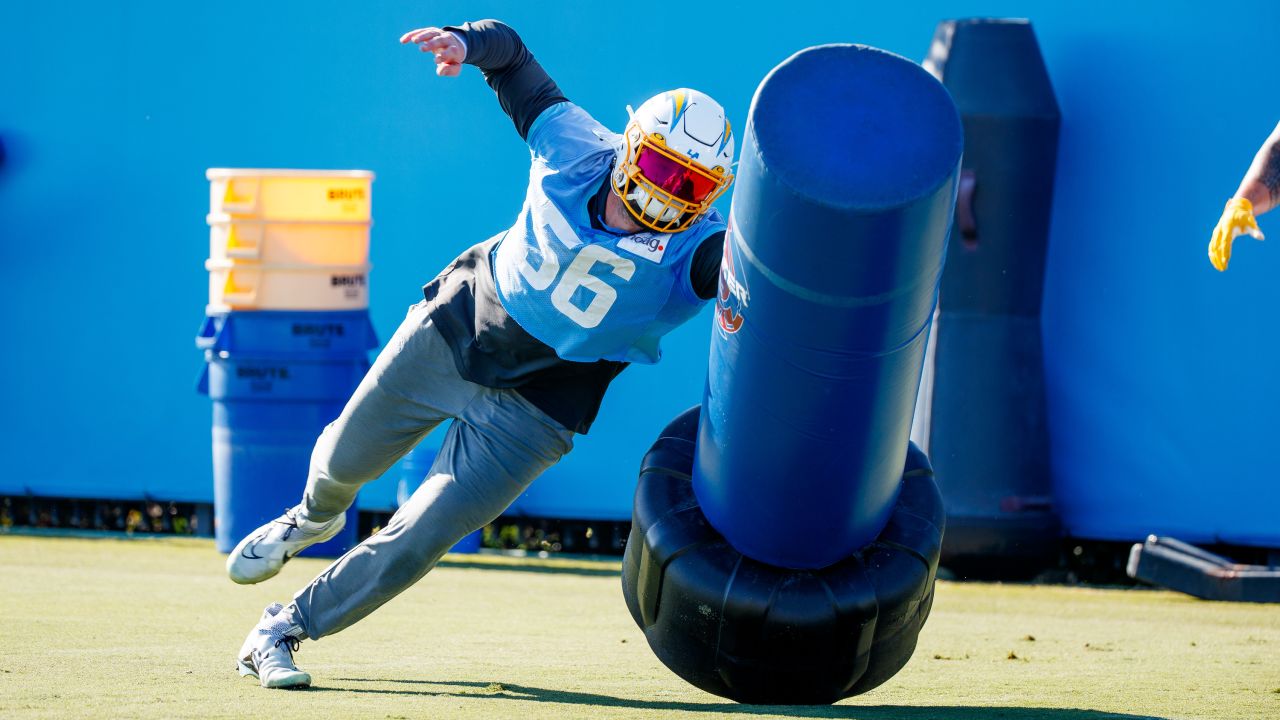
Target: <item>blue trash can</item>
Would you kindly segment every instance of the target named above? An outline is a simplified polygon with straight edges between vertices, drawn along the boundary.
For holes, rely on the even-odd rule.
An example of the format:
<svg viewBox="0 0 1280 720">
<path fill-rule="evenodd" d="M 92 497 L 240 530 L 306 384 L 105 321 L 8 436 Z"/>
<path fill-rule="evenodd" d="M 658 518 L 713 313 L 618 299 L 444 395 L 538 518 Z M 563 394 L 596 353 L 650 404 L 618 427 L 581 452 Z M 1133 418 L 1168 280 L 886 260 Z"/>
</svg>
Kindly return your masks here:
<svg viewBox="0 0 1280 720">
<path fill-rule="evenodd" d="M 215 541 L 219 552 L 228 552 L 248 533 L 298 503 L 305 485 L 312 447 L 324 427 L 335 419 L 369 367 L 366 348 L 376 343 L 366 313 L 295 312 L 243 312 L 207 317 L 196 344 L 205 349 L 206 366 L 197 389 L 213 400 L 213 446 Z M 354 505 L 347 512 L 347 527 L 337 537 L 304 551 L 311 556 L 339 556 L 357 542 L 358 513 Z"/>
<path fill-rule="evenodd" d="M 483 535 L 483 529 L 479 529 L 469 534 L 456 543 L 449 552 L 452 554 L 473 554 L 478 553 L 481 547 Z"/>
<path fill-rule="evenodd" d="M 282 355 L 313 358 L 366 357 L 368 351 L 377 345 L 376 335 L 367 310 L 352 311 L 263 311 L 222 313 L 207 316 L 196 339 L 197 348 L 221 354 L 265 354 L 276 358 Z"/>
</svg>

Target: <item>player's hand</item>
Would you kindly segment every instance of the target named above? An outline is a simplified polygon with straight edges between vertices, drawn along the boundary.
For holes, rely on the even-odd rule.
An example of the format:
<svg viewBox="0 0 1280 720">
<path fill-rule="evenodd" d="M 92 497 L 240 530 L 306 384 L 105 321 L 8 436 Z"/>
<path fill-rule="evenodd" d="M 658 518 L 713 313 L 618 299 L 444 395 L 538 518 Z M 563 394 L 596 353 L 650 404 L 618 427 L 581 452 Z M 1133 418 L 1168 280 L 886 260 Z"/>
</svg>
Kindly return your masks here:
<svg viewBox="0 0 1280 720">
<path fill-rule="evenodd" d="M 418 44 L 421 51 L 433 53 L 436 64 L 436 75 L 443 77 L 455 77 L 459 75 L 466 52 L 464 44 L 452 33 L 433 26 L 406 32 L 400 39 L 400 44 Z"/>
<path fill-rule="evenodd" d="M 1251 202 L 1245 198 L 1233 198 L 1227 202 L 1223 213 L 1214 230 L 1208 250 L 1209 260 L 1218 271 L 1225 271 L 1230 259 L 1233 240 L 1243 234 L 1247 234 L 1258 240 L 1264 240 L 1264 235 L 1260 230 L 1255 219 Z"/>
</svg>

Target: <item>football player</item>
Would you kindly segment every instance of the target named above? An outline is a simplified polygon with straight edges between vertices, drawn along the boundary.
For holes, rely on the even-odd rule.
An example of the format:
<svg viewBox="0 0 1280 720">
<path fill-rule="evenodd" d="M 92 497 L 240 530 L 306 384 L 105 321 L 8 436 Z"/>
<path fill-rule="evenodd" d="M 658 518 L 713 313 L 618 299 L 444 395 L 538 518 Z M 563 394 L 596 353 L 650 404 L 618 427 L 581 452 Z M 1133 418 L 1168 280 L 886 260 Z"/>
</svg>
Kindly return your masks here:
<svg viewBox="0 0 1280 720">
<path fill-rule="evenodd" d="M 711 204 L 731 185 L 734 138 L 722 107 L 702 92 L 679 88 L 651 98 L 632 113 L 622 136 L 613 133 L 565 97 L 512 29 L 498 21 L 484 20 L 454 27 L 414 29 L 399 40 L 433 55 L 438 76 L 457 76 L 463 63 L 477 66 L 530 149 L 531 165 L 525 202 L 513 226 L 468 249 L 424 287 L 424 300 L 413 306 L 343 410 L 316 441 L 302 502 L 244 538 L 228 557 L 227 572 L 239 584 L 270 579 L 296 552 L 337 534 L 361 485 L 378 477 L 440 423 L 452 419 L 429 476 L 383 529 L 331 564 L 287 604 L 269 605 L 237 655 L 240 673 L 257 677 L 263 687 L 308 687 L 311 677 L 293 664 L 299 641 L 326 637 L 358 621 L 423 577 L 457 541 L 498 517 L 537 476 L 571 450 L 575 434 L 588 432 L 608 385 L 630 363 L 657 363 L 661 336 L 690 319 L 715 294 L 726 224 Z"/>
<path fill-rule="evenodd" d="M 1258 152 L 1235 194 L 1227 203 L 1223 213 L 1213 232 L 1208 252 L 1211 263 L 1218 271 L 1225 271 L 1230 260 L 1233 240 L 1243 234 L 1248 234 L 1258 240 L 1264 240 L 1263 235 L 1256 222 L 1256 215 L 1261 215 L 1280 204 L 1280 123 L 1275 128 Z"/>
</svg>

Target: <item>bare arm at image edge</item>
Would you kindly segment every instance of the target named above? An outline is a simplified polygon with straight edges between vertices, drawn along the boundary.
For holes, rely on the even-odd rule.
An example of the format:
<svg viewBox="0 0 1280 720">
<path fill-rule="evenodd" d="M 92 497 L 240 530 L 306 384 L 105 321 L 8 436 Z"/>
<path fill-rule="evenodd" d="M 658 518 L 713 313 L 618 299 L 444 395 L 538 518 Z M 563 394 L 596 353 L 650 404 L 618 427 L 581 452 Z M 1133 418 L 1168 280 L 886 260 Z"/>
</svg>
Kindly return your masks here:
<svg viewBox="0 0 1280 720">
<path fill-rule="evenodd" d="M 1212 236 L 1208 251 L 1209 258 L 1214 267 L 1220 271 L 1225 271 L 1231 256 L 1232 242 L 1241 235 L 1247 234 L 1261 241 L 1264 237 L 1255 219 L 1280 204 L 1280 123 L 1275 128 L 1258 152 L 1234 196 L 1228 202 Z"/>
<path fill-rule="evenodd" d="M 1234 197 L 1248 199 L 1252 205 L 1255 215 L 1259 216 L 1280 205 L 1280 122 L 1276 127 L 1255 157 Z"/>
</svg>

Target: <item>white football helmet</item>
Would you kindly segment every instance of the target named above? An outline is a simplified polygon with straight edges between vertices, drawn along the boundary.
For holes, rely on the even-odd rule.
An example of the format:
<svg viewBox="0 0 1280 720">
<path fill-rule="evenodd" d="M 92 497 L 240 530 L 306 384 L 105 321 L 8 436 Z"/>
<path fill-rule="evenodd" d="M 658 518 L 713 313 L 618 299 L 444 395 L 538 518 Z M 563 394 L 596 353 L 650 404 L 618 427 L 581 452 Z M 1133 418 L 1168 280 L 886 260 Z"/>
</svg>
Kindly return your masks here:
<svg viewBox="0 0 1280 720">
<path fill-rule="evenodd" d="M 611 181 L 613 188 L 635 220 L 651 230 L 670 233 L 687 229 L 731 185 L 734 142 L 730 124 L 721 105 L 704 93 L 686 87 L 661 93 L 649 99 L 631 114 L 617 158 Z"/>
</svg>

